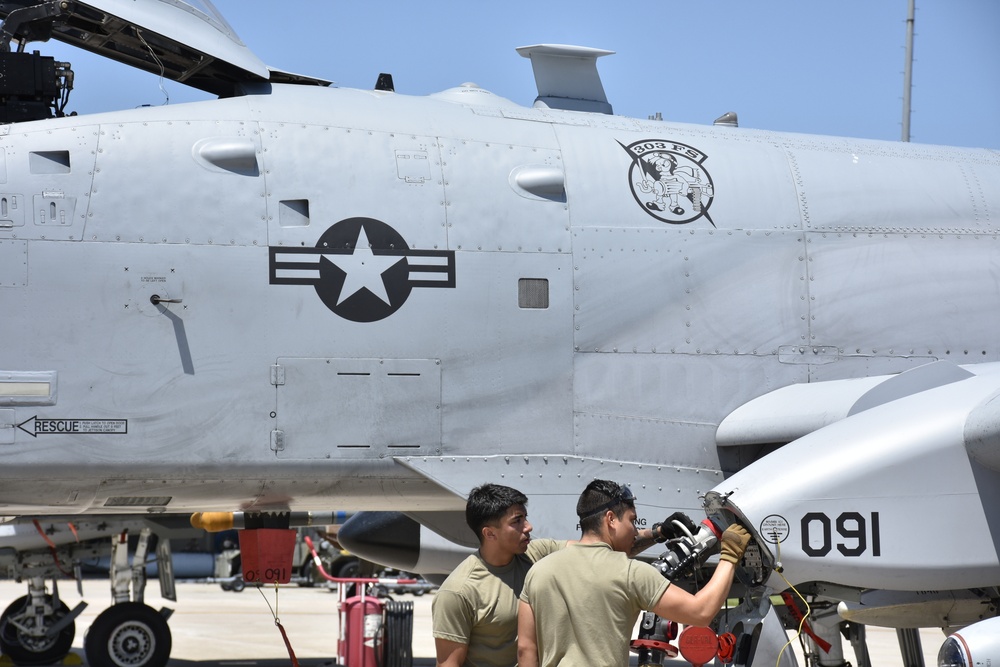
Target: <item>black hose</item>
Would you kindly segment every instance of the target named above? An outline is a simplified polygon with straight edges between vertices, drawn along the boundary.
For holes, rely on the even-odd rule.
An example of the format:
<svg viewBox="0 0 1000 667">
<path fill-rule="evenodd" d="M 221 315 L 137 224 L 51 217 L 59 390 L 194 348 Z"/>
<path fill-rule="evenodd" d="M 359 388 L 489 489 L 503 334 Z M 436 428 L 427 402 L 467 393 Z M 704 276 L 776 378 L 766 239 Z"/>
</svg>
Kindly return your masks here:
<svg viewBox="0 0 1000 667">
<path fill-rule="evenodd" d="M 384 663 L 381 667 L 413 667 L 412 647 L 413 621 L 413 603 L 408 601 L 386 601 L 385 606 L 385 621 L 383 625 L 384 636 L 383 637 Z"/>
</svg>

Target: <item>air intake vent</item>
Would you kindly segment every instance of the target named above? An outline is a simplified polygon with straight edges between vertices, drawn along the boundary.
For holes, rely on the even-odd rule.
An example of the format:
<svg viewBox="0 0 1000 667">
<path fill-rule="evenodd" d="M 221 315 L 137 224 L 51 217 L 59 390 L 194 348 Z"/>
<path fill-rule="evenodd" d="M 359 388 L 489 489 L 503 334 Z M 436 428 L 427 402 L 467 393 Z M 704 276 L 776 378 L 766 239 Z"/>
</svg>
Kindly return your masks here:
<svg viewBox="0 0 1000 667">
<path fill-rule="evenodd" d="M 165 495 L 160 497 L 109 497 L 104 504 L 105 507 L 132 507 L 139 506 L 143 507 L 156 506 L 166 506 L 173 498 Z"/>
<path fill-rule="evenodd" d="M 549 288 L 547 279 L 539 279 L 521 278 L 518 284 L 518 303 L 520 308 L 525 309 L 547 309 L 549 305 Z"/>
</svg>

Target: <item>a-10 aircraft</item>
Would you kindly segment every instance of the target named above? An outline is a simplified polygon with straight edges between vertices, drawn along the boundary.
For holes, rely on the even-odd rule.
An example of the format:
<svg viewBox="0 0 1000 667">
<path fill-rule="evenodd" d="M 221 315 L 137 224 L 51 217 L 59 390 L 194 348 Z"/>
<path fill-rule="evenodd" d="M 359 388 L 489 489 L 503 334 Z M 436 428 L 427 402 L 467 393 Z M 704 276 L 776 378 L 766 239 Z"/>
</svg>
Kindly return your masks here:
<svg viewBox="0 0 1000 667">
<path fill-rule="evenodd" d="M 819 610 L 813 633 L 833 644 L 824 665 L 843 657 L 839 628 L 870 624 L 902 628 L 966 626 L 965 654 L 988 652 L 999 599 L 1000 369 L 1000 155 L 995 151 L 777 133 L 741 128 L 733 115 L 707 127 L 614 116 L 596 68 L 602 50 L 557 44 L 522 47 L 534 70 L 539 98 L 528 108 L 469 84 L 419 98 L 395 93 L 387 75 L 371 91 L 331 87 L 325 80 L 269 69 L 248 50 L 207 0 L 1 1 L 4 79 L 0 140 L 0 513 L 22 520 L 236 511 L 249 531 L 293 525 L 304 512 L 365 510 L 344 527 L 360 552 L 423 575 L 447 572 L 474 542 L 462 515 L 467 491 L 488 480 L 524 490 L 537 535 L 573 537 L 577 494 L 595 476 L 628 483 L 650 523 L 678 510 L 750 527 L 756 544 L 739 577 L 751 602 L 794 584 Z M 65 115 L 72 65 L 29 52 L 24 45 L 51 37 L 213 93 L 219 100 L 80 116 Z M 108 611 L 87 650 L 90 663 L 162 666 L 170 634 L 164 617 L 132 599 L 125 584 L 115 589 L 129 614 Z M 52 638 L 68 627 L 37 576 L 28 589 L 35 606 L 0 619 L 0 649 L 18 648 L 23 661 L 53 659 Z M 764 603 L 744 614 L 759 664 L 775 659 L 785 634 Z"/>
</svg>

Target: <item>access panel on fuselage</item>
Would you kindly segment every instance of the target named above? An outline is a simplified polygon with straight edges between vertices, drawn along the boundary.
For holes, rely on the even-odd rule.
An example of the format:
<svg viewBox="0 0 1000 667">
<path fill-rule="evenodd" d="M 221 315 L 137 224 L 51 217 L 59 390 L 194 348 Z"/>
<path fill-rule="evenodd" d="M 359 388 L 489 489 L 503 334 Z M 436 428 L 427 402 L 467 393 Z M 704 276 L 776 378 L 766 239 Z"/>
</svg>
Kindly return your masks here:
<svg viewBox="0 0 1000 667">
<path fill-rule="evenodd" d="M 0 239 L 79 241 L 84 238 L 99 135 L 97 126 L 51 128 L 45 131 L 31 131 L 36 124 L 27 124 L 17 133 L 0 135 Z"/>
<path fill-rule="evenodd" d="M 557 185 L 565 182 L 565 168 L 560 150 L 519 144 L 523 142 L 552 138 L 526 133 L 528 129 L 538 131 L 532 124 L 510 123 L 509 143 L 441 138 L 441 149 L 445 187 L 449 247 L 457 251 L 539 253 L 569 253 L 571 246 L 569 231 L 569 210 L 564 192 Z M 541 178 L 548 182 L 548 188 L 533 187 Z"/>
<path fill-rule="evenodd" d="M 373 219 L 392 229 L 410 249 L 447 249 L 442 178 L 438 146 L 434 137 L 351 128 L 286 123 L 261 123 L 268 224 L 268 244 L 273 247 L 321 247 L 332 239 L 354 244 L 358 239 L 344 237 L 338 223 L 357 218 Z"/>
<path fill-rule="evenodd" d="M 92 191 L 90 195 L 86 240 L 131 243 L 202 245 L 221 247 L 258 247 L 263 245 L 263 185 L 260 173 L 255 124 L 246 121 L 150 119 L 142 122 L 131 120 L 142 115 L 129 115 L 129 122 L 102 124 Z"/>
<path fill-rule="evenodd" d="M 381 359 L 281 358 L 272 370 L 272 383 L 276 385 L 276 430 L 271 437 L 271 447 L 279 459 L 302 459 L 383 458 L 397 456 L 438 454 L 441 440 L 441 363 L 434 359 Z"/>
</svg>

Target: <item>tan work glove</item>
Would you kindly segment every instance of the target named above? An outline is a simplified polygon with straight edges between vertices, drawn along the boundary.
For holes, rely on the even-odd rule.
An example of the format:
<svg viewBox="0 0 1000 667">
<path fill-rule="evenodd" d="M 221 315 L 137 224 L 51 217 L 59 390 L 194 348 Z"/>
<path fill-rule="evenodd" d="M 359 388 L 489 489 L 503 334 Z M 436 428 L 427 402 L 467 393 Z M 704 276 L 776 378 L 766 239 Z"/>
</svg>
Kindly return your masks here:
<svg viewBox="0 0 1000 667">
<path fill-rule="evenodd" d="M 748 545 L 751 538 L 750 534 L 741 525 L 734 524 L 729 526 L 723 534 L 721 540 L 721 554 L 720 559 L 735 564 L 739 562 L 743 555 Z"/>
</svg>

